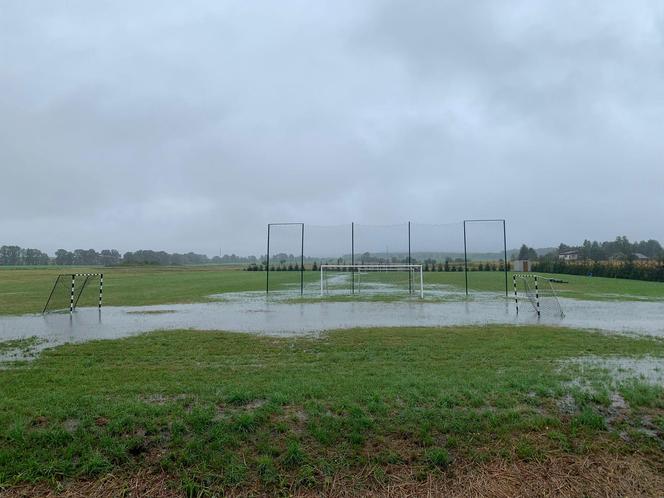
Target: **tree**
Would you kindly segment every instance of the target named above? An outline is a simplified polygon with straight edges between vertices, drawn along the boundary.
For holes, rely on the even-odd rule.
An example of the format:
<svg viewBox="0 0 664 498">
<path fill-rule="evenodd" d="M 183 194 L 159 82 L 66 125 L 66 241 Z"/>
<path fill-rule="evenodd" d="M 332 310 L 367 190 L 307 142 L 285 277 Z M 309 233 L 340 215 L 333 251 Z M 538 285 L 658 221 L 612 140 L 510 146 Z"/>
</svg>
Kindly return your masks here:
<svg viewBox="0 0 664 498">
<path fill-rule="evenodd" d="M 21 248 L 17 246 L 2 246 L 0 249 L 0 264 L 5 265 L 20 265 L 22 261 L 21 260 Z"/>
<path fill-rule="evenodd" d="M 48 264 L 49 260 L 48 255 L 37 249 L 25 249 L 23 257 L 23 264 L 28 265 L 43 265 Z"/>
<path fill-rule="evenodd" d="M 100 263 L 106 266 L 111 266 L 119 264 L 121 260 L 121 256 L 119 252 L 115 249 L 109 250 L 110 249 L 105 249 L 100 252 L 99 259 Z"/>
<path fill-rule="evenodd" d="M 520 249 L 518 255 L 517 259 L 522 260 L 537 260 L 538 258 L 537 252 L 533 248 L 529 248 L 527 245 L 523 244 Z"/>
<path fill-rule="evenodd" d="M 58 249 L 55 254 L 56 255 L 55 260 L 56 265 L 72 265 L 74 260 L 74 254 L 64 249 Z"/>
</svg>

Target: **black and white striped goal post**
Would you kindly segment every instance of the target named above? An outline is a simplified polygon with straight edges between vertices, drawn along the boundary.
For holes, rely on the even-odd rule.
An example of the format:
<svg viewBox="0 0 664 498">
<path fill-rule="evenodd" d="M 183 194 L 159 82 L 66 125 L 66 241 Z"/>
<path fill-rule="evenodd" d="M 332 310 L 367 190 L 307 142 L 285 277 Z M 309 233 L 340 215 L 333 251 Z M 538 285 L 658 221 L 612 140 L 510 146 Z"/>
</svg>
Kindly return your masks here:
<svg viewBox="0 0 664 498">
<path fill-rule="evenodd" d="M 104 273 L 73 273 L 71 274 L 62 274 L 58 275 L 53 287 L 42 312 L 43 314 L 47 312 L 50 304 L 58 287 L 59 282 L 62 280 L 64 285 L 65 279 L 69 279 L 69 312 L 73 313 L 84 290 L 89 280 L 94 277 L 99 277 L 98 302 L 98 309 L 101 310 L 103 298 Z M 82 285 L 77 289 L 77 279 L 84 278 Z"/>
</svg>

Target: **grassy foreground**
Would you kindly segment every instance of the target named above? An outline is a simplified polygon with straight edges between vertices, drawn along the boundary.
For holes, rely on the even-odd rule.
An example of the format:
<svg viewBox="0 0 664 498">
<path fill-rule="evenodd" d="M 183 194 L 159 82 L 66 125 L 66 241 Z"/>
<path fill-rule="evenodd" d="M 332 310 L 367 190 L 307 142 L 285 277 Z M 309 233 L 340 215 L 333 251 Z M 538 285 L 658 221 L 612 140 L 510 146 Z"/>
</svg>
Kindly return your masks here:
<svg viewBox="0 0 664 498">
<path fill-rule="evenodd" d="M 223 332 L 158 332 L 126 339 L 63 346 L 45 352 L 33 362 L 17 364 L 0 372 L 0 489 L 39 483 L 29 493 L 44 492 L 67 480 L 82 488 L 112 476 L 126 475 L 126 483 L 159 475 L 161 489 L 177 495 L 330 493 L 341 486 L 347 493 L 380 492 L 394 485 L 423 486 L 450 481 L 471 470 L 492 466 L 538 465 L 552 474 L 554 461 L 592 461 L 598 455 L 619 463 L 617 478 L 633 494 L 664 492 L 664 482 L 657 477 L 664 469 L 664 389 L 634 380 L 609 382 L 605 371 L 564 366 L 559 362 L 581 355 L 664 357 L 662 340 L 620 337 L 557 328 L 488 326 L 452 328 L 361 329 L 332 332 L 318 339 L 277 339 Z M 634 479 L 623 479 L 626 460 L 640 468 Z M 591 486 L 597 476 L 587 469 L 582 481 Z M 603 490 L 583 488 L 592 495 Z"/>
<path fill-rule="evenodd" d="M 231 292 L 265 290 L 265 273 L 244 271 L 240 269 L 220 266 L 204 267 L 139 267 L 117 268 L 49 267 L 27 268 L 0 268 L 0 315 L 41 312 L 56 277 L 58 273 L 87 272 L 105 272 L 104 301 L 106 305 L 146 305 L 203 302 L 209 300 L 208 295 Z M 565 280 L 568 284 L 557 284 L 556 288 L 561 296 L 580 299 L 601 300 L 664 300 L 664 283 L 590 277 L 559 275 L 555 277 Z M 483 291 L 504 292 L 504 275 L 499 272 L 468 272 L 470 291 Z M 424 275 L 425 285 L 442 284 L 463 293 L 465 280 L 463 272 L 431 272 Z M 270 272 L 271 289 L 299 289 L 299 272 Z M 318 272 L 306 271 L 305 278 L 310 293 L 306 295 L 306 299 L 318 299 L 317 287 L 319 276 Z M 96 301 L 95 289 L 82 295 L 81 305 L 94 305 Z M 360 295 L 351 299 L 367 299 Z"/>
</svg>

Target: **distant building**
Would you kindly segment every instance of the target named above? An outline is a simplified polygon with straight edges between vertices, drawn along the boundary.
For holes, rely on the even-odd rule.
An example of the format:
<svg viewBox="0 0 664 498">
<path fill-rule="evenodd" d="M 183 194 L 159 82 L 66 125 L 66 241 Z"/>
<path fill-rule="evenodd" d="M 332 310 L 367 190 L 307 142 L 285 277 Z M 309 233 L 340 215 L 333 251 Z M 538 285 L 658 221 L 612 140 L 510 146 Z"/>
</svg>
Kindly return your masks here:
<svg viewBox="0 0 664 498">
<path fill-rule="evenodd" d="M 529 260 L 515 260 L 517 261 L 513 261 L 513 271 L 516 272 L 528 272 L 532 271 L 532 262 Z"/>
<path fill-rule="evenodd" d="M 579 258 L 579 251 L 575 250 L 572 250 L 568 251 L 560 252 L 558 256 L 559 260 L 564 261 L 577 261 Z"/>
<path fill-rule="evenodd" d="M 634 253 L 633 256 L 634 260 L 641 261 L 649 261 L 650 259 L 649 257 L 641 253 Z"/>
</svg>

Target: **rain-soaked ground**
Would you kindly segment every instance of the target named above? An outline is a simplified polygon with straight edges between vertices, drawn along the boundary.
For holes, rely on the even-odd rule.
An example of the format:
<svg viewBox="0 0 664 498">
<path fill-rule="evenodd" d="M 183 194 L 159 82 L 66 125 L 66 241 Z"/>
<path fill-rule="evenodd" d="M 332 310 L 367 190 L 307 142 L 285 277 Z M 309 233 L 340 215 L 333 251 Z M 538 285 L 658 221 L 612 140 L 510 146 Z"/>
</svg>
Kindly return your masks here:
<svg viewBox="0 0 664 498">
<path fill-rule="evenodd" d="M 81 308 L 71 315 L 67 313 L 0 317 L 0 342 L 30 338 L 40 338 L 29 347 L 0 351 L 0 361 L 33 354 L 44 348 L 70 342 L 80 342 L 97 339 L 116 339 L 155 330 L 189 329 L 206 330 L 223 330 L 279 336 L 314 335 L 326 330 L 359 327 L 432 326 L 495 324 L 545 324 L 584 329 L 596 329 L 615 333 L 640 334 L 664 337 L 664 302 L 607 302 L 560 299 L 566 317 L 562 318 L 544 308 L 539 320 L 528 302 L 522 302 L 517 316 L 513 300 L 492 293 L 476 294 L 468 300 L 443 289 L 434 292 L 435 300 L 413 298 L 386 302 L 376 301 L 335 301 L 327 299 L 299 302 L 289 293 L 267 296 L 261 291 L 218 295 L 219 302 L 131 307 L 105 307 L 101 310 Z"/>
</svg>

